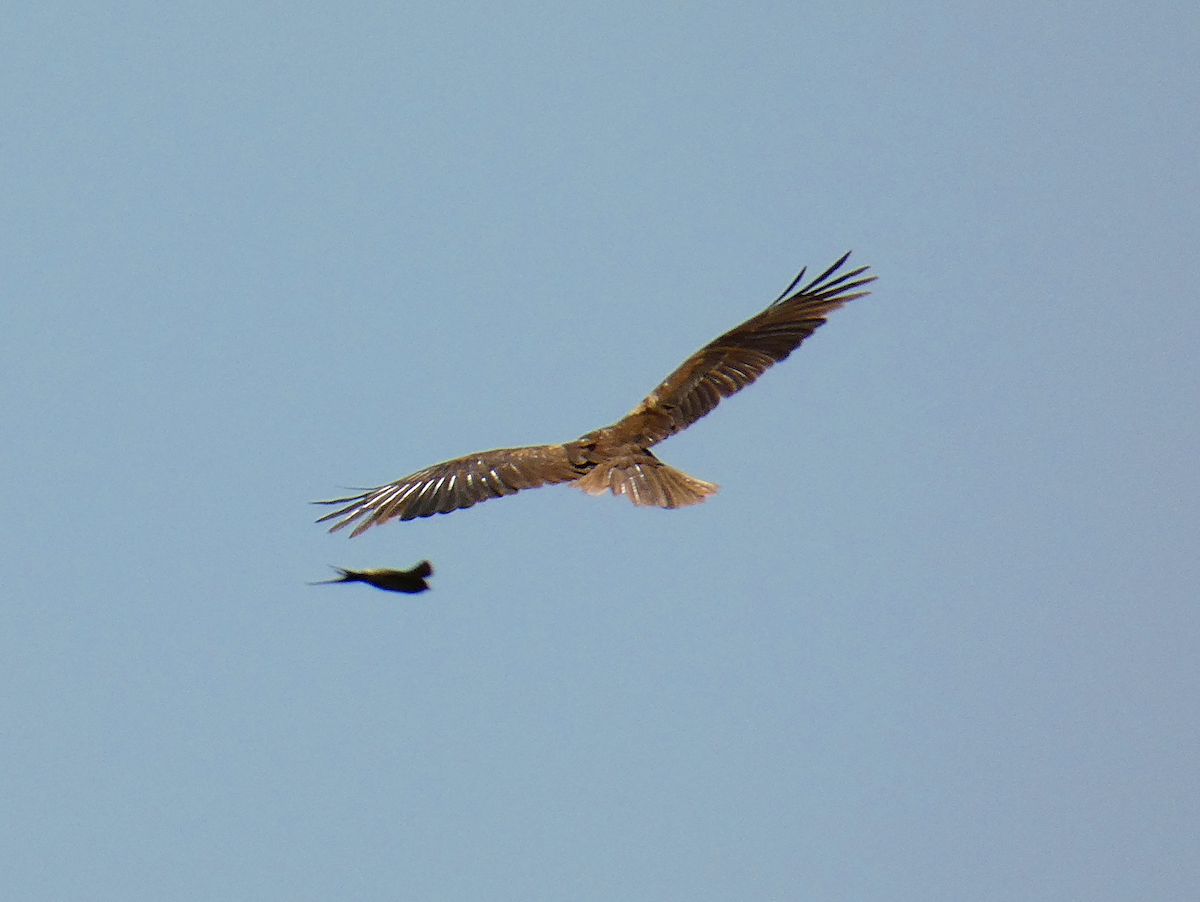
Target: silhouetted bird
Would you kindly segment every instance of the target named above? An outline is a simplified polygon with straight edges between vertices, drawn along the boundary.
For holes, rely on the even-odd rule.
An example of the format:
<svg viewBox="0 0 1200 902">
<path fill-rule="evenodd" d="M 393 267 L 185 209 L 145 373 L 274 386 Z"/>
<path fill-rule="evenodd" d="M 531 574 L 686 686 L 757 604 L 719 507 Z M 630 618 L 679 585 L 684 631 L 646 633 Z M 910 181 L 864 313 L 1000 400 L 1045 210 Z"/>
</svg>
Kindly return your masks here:
<svg viewBox="0 0 1200 902">
<path fill-rule="evenodd" d="M 567 443 L 491 450 L 440 463 L 388 484 L 353 496 L 315 503 L 344 506 L 316 522 L 339 518 L 329 529 L 333 532 L 361 519 L 351 536 L 395 518 L 406 520 L 467 508 L 479 502 L 551 483 L 570 483 L 594 496 L 609 491 L 626 495 L 636 505 L 672 508 L 701 502 L 718 488 L 663 463 L 648 449 L 698 420 L 718 405 L 719 401 L 750 385 L 772 365 L 787 358 L 838 307 L 869 292 L 855 290 L 875 280 L 873 276 L 858 278 L 867 270 L 865 266 L 833 278 L 849 256 L 849 252 L 818 277 L 789 295 L 803 279 L 805 269 L 768 308 L 695 352 L 622 420 Z"/>
<path fill-rule="evenodd" d="M 433 568 L 428 560 L 424 560 L 410 570 L 372 569 L 363 571 L 358 571 L 334 567 L 341 575 L 334 579 L 309 584 L 316 585 L 349 582 L 363 582 L 383 590 L 413 594 L 428 590 L 430 587 L 424 578 L 433 575 Z"/>
</svg>

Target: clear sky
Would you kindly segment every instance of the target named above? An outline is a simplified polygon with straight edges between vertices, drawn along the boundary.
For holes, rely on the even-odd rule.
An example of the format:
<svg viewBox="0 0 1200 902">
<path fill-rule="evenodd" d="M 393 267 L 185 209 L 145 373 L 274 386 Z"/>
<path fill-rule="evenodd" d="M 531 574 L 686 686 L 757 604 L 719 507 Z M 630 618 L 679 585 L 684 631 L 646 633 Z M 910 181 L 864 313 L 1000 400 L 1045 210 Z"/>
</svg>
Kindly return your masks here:
<svg viewBox="0 0 1200 902">
<path fill-rule="evenodd" d="M 1140 900 L 1200 899 L 1200 299 L 1200 8 L 1194 2 L 836 3 L 48 3 L 11 4 L 0 17 L 0 893 L 11 900 L 579 900 Z M 764 307 L 804 264 L 819 270 L 850 249 L 880 280 L 756 385 L 658 449 L 665 461 L 723 488 L 704 505 L 662 512 L 555 486 L 350 539 L 324 532 L 310 503 L 482 448 L 568 440 L 622 416 L 695 348 Z M 406 567 L 427 556 L 436 566 L 432 592 L 410 598 L 356 586 L 308 586 L 336 565 Z"/>
</svg>

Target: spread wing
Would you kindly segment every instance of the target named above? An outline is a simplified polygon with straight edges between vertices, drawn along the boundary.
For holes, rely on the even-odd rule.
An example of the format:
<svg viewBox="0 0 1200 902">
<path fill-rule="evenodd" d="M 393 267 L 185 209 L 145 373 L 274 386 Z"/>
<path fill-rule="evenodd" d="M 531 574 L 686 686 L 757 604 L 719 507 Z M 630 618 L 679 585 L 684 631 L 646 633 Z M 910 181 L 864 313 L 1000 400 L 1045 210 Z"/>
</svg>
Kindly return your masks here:
<svg viewBox="0 0 1200 902">
<path fill-rule="evenodd" d="M 668 413 L 670 418 L 654 418 L 660 425 L 651 437 L 653 444 L 681 431 L 714 409 L 722 398 L 729 397 L 752 383 L 774 364 L 785 359 L 826 320 L 827 315 L 849 301 L 870 293 L 856 290 L 873 281 L 875 276 L 860 277 L 869 267 L 864 266 L 834 277 L 850 255 L 849 251 L 818 277 L 792 293 L 805 274 L 804 269 L 774 302 L 762 312 L 714 340 L 692 355 L 653 391 L 629 417 L 654 409 Z"/>
<path fill-rule="evenodd" d="M 359 520 L 351 535 L 356 536 L 372 526 L 394 519 L 409 520 L 470 507 L 477 503 L 546 484 L 573 481 L 585 473 L 572 465 L 563 445 L 542 445 L 519 448 L 496 449 L 439 463 L 384 486 L 371 489 L 355 496 L 316 502 L 329 505 L 346 505 L 316 521 L 336 520 L 329 531 L 337 531 Z"/>
</svg>

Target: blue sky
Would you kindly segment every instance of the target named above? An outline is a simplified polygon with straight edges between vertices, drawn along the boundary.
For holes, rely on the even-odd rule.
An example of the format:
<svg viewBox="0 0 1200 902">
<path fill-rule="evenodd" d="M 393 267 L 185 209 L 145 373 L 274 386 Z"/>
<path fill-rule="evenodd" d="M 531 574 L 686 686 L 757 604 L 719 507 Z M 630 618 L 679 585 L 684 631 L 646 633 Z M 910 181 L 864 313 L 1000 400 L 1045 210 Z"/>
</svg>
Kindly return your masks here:
<svg viewBox="0 0 1200 902">
<path fill-rule="evenodd" d="M 1200 14 L 1191 3 L 837 4 L 49 4 L 6 11 L 0 21 L 0 423 L 0 619 L 0 872 L 13 900 L 312 900 L 1192 899 L 1199 890 L 1200 735 L 1200 448 L 1196 261 L 1200 256 Z M 849 248 L 880 280 L 759 383 L 659 449 L 664 460 L 723 489 L 702 506 L 660 512 L 555 486 L 420 522 L 388 524 L 353 540 L 317 527 L 311 502 L 483 448 L 566 440 L 621 417 L 695 348 L 764 307 L 804 264 L 820 270 Z M 434 591 L 415 597 L 308 584 L 340 567 L 403 566 L 432 559 Z"/>
</svg>

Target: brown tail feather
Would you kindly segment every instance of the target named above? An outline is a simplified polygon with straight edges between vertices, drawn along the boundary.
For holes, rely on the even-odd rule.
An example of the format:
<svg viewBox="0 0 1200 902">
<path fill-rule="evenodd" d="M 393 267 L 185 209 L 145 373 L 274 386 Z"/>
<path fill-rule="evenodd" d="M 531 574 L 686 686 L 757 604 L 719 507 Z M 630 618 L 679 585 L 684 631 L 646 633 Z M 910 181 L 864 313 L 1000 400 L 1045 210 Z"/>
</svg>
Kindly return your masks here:
<svg viewBox="0 0 1200 902">
<path fill-rule="evenodd" d="M 626 495 L 636 506 L 657 506 L 669 509 L 699 503 L 718 491 L 718 486 L 695 478 L 665 464 L 652 455 L 647 454 L 616 462 L 604 461 L 572 484 L 591 495 L 600 495 L 610 489 L 614 495 Z"/>
</svg>

